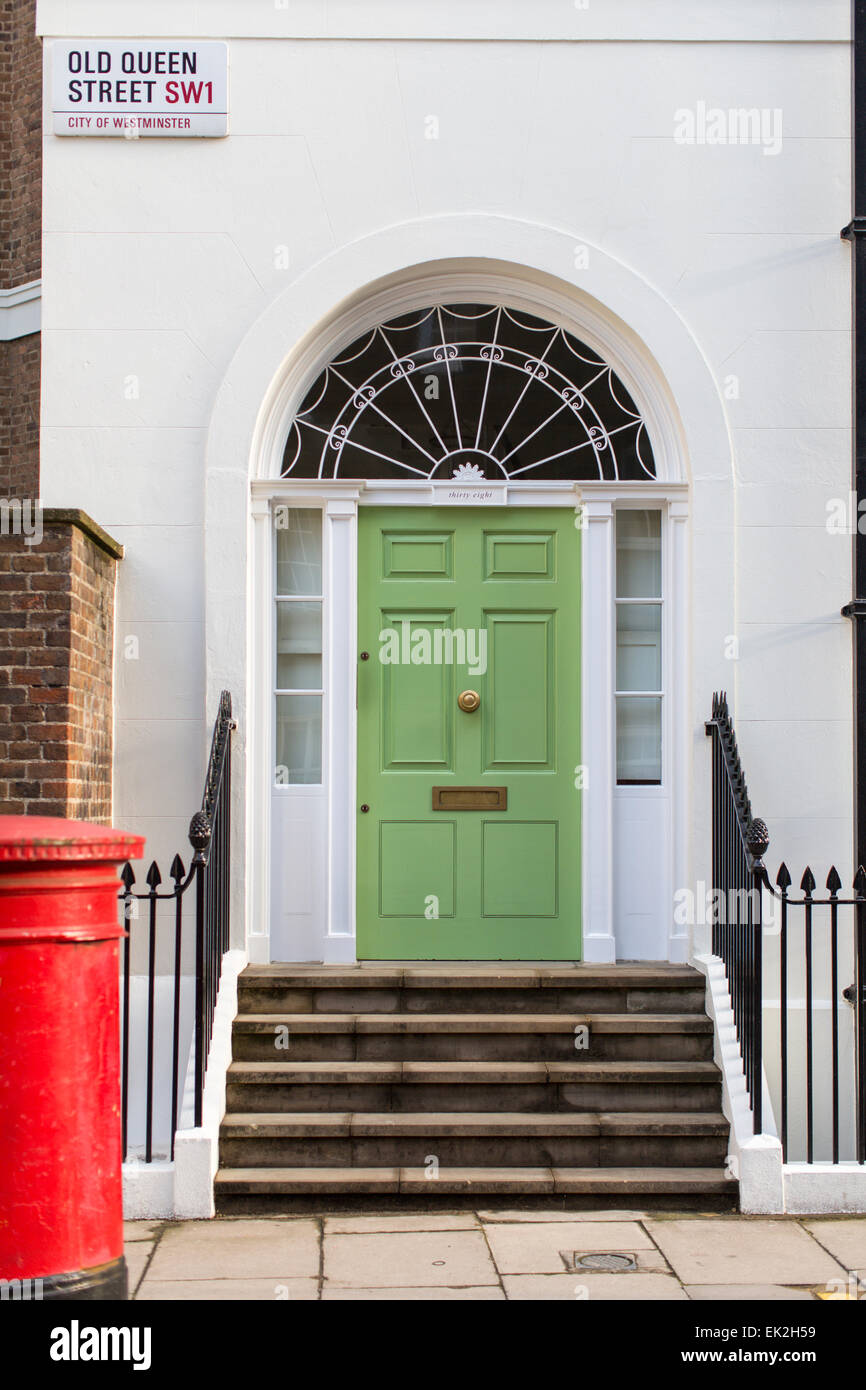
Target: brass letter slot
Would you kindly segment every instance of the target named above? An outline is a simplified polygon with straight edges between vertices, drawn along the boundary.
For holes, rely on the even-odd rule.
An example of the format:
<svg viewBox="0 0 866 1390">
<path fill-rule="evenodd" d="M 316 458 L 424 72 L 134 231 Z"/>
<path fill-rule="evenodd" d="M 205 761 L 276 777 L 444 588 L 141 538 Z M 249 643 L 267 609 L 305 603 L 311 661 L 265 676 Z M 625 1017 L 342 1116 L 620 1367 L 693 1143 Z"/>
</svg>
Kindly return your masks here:
<svg viewBox="0 0 866 1390">
<path fill-rule="evenodd" d="M 444 786 L 434 786 L 432 790 L 432 810 L 437 811 L 505 811 L 507 807 L 507 787 L 482 786 L 474 787 Z"/>
</svg>

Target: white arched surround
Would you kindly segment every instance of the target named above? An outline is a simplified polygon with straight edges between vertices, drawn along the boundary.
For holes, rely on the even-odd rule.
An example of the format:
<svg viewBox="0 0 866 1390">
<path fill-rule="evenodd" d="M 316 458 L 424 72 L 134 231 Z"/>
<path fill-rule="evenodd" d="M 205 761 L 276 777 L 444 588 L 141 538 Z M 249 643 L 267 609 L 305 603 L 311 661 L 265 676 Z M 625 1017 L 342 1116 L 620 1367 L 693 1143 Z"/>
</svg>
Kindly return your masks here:
<svg viewBox="0 0 866 1390">
<path fill-rule="evenodd" d="M 469 215 L 402 224 L 344 247 L 293 281 L 252 327 L 235 355 L 216 401 L 208 441 L 206 519 L 208 701 L 213 708 L 221 688 L 232 689 L 239 720 L 235 782 L 236 944 L 245 944 L 253 960 L 269 960 L 271 555 L 270 510 L 275 498 L 325 505 L 328 568 L 344 630 L 328 633 L 329 689 L 354 674 L 354 536 L 357 505 L 370 484 L 281 482 L 278 474 L 289 424 L 311 381 L 331 358 L 369 326 L 430 302 L 503 301 L 568 327 L 604 357 L 622 377 L 648 423 L 659 481 L 645 484 L 585 483 L 579 489 L 586 510 L 583 648 L 592 650 L 584 692 L 584 757 L 590 776 L 584 803 L 584 958 L 615 959 L 612 863 L 616 854 L 613 796 L 612 609 L 613 502 L 624 494 L 665 503 L 668 565 L 666 646 L 676 662 L 668 677 L 665 780 L 672 792 L 668 874 L 670 893 L 705 876 L 709 857 L 705 757 L 694 758 L 713 679 L 694 674 L 712 670 L 734 625 L 732 529 L 733 483 L 727 427 L 718 389 L 699 348 L 675 310 L 654 288 L 619 262 L 561 230 L 494 216 Z M 320 955 L 331 960 L 354 959 L 353 790 L 353 716 L 344 703 L 333 729 L 329 803 L 328 930 Z M 685 931 L 674 927 L 671 908 L 667 956 L 682 961 L 692 949 Z M 526 490 L 520 504 L 553 500 L 558 485 Z"/>
</svg>

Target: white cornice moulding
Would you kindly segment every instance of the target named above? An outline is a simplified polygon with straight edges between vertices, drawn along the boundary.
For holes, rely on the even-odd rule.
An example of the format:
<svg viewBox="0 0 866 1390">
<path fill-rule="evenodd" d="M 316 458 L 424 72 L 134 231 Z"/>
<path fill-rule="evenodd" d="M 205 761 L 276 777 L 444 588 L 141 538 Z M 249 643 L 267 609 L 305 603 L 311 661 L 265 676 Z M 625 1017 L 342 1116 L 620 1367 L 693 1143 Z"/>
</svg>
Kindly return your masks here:
<svg viewBox="0 0 866 1390">
<path fill-rule="evenodd" d="M 850 7 L 848 0 L 822 0 L 821 4 L 758 6 L 751 0 L 729 0 L 723 5 L 683 5 L 680 0 L 619 0 L 616 6 L 591 4 L 589 0 L 535 0 L 534 6 L 519 3 L 462 5 L 453 0 L 435 5 L 410 5 L 404 0 L 379 0 L 375 3 L 326 5 L 325 0 L 274 0 L 256 5 L 247 0 L 128 0 L 37 0 L 36 31 L 39 36 L 106 38 L 241 38 L 425 40 L 611 41 L 772 42 L 849 43 Z"/>
<path fill-rule="evenodd" d="M 0 290 L 0 341 L 7 341 L 40 332 L 41 326 L 41 278 L 10 289 Z"/>
</svg>

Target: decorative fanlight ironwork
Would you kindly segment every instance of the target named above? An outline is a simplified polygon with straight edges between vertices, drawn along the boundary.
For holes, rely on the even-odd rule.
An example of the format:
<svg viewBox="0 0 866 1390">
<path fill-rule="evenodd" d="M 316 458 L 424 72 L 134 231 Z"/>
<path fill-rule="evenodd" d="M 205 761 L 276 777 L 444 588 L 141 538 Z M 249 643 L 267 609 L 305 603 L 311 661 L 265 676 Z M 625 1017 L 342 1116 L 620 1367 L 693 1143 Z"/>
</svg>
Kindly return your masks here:
<svg viewBox="0 0 866 1390">
<path fill-rule="evenodd" d="M 281 473 L 291 478 L 495 481 L 574 480 L 640 480 L 657 476 L 644 420 L 620 378 L 591 348 L 557 325 L 501 305 L 453 304 L 433 306 L 398 317 L 367 332 L 326 367 L 308 392 L 290 430 Z"/>
</svg>

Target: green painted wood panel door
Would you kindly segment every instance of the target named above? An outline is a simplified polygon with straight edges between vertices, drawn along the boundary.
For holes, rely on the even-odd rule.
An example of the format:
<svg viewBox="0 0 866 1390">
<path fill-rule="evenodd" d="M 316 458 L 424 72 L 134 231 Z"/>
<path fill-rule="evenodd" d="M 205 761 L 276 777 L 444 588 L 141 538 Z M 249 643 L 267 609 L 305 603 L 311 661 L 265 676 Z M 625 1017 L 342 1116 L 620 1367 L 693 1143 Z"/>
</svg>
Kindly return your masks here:
<svg viewBox="0 0 866 1390">
<path fill-rule="evenodd" d="M 580 534 L 571 509 L 441 508 L 361 508 L 359 512 L 359 602 L 357 852 L 357 947 L 361 959 L 576 959 L 580 957 L 581 882 L 580 797 L 574 773 L 580 762 Z M 457 788 L 459 800 L 506 800 L 506 809 L 453 809 Z M 481 697 L 475 712 L 461 710 L 457 698 L 467 690 Z M 433 810 L 435 788 L 446 808 Z"/>
</svg>

